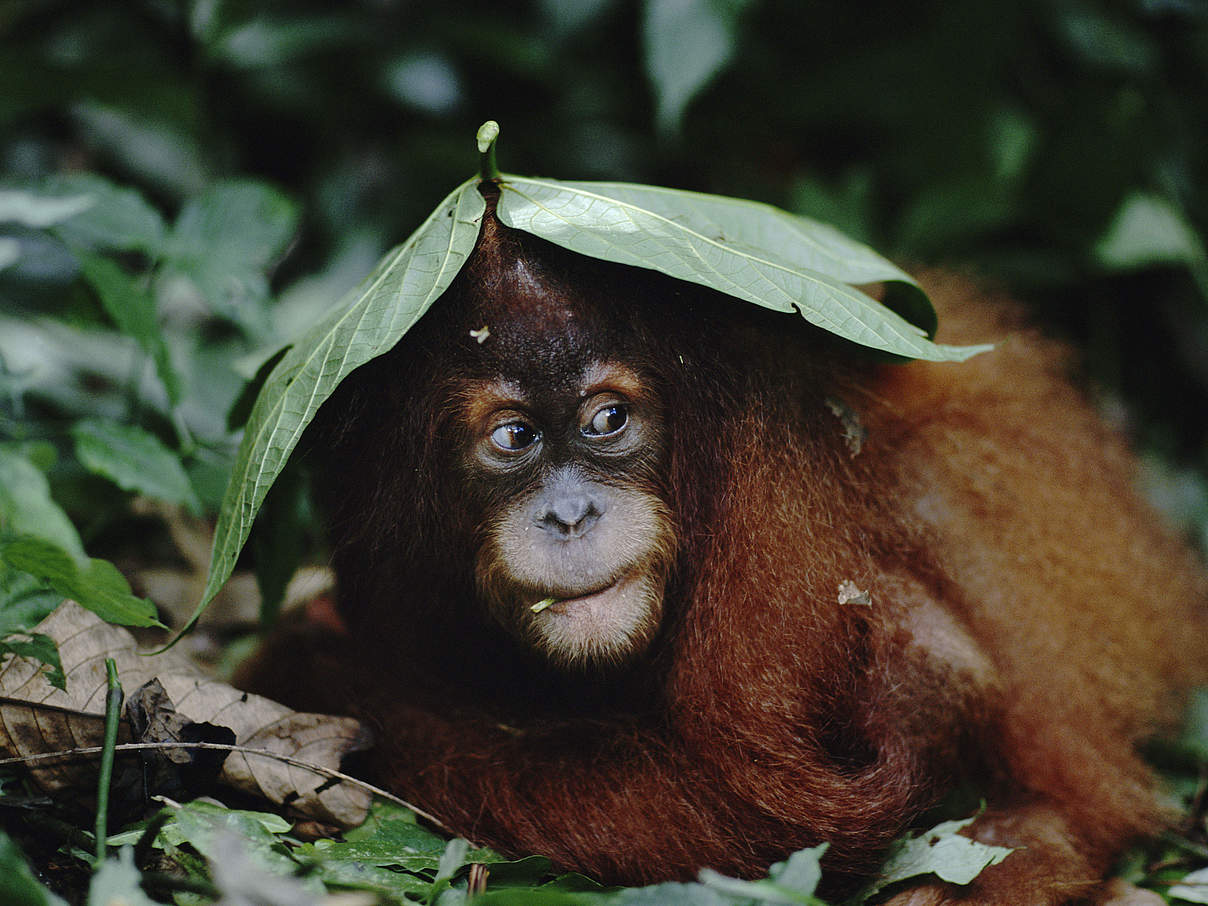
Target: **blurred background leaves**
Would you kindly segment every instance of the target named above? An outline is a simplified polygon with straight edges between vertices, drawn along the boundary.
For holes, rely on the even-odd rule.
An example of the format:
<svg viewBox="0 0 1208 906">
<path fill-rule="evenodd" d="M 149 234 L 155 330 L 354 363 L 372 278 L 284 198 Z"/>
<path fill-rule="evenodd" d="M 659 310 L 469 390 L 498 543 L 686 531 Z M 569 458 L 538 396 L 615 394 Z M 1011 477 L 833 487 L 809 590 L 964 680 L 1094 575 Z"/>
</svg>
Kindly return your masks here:
<svg viewBox="0 0 1208 906">
<path fill-rule="evenodd" d="M 7 0 L 0 8 L 0 445 L 45 477 L 91 553 L 126 564 L 173 553 L 149 540 L 165 511 L 213 515 L 232 459 L 226 412 L 259 365 L 349 288 L 476 166 L 472 136 L 483 119 L 502 122 L 501 165 L 512 173 L 644 182 L 759 199 L 830 222 L 908 265 L 939 264 L 966 269 L 1024 299 L 1037 320 L 1082 348 L 1089 378 L 1104 405 L 1148 450 L 1147 488 L 1186 530 L 1208 543 L 1208 342 L 1208 2 L 1204 0 L 1044 0 L 852 4 L 820 0 L 531 0 L 527 2 L 148 0 L 87 4 L 65 0 Z M 247 556 L 274 566 L 261 582 L 279 596 L 289 562 L 268 535 Z M 291 496 L 291 527 L 277 533 L 293 552 L 307 547 L 309 510 Z M 136 468 L 115 465 L 134 448 Z"/>
<path fill-rule="evenodd" d="M 240 392 L 277 350 L 316 320 L 477 167 L 474 132 L 489 117 L 503 124 L 499 163 L 507 172 L 574 179 L 614 179 L 753 198 L 829 222 L 909 267 L 935 264 L 962 269 L 1021 298 L 1037 321 L 1080 349 L 1089 386 L 1106 414 L 1134 435 L 1144 453 L 1144 488 L 1186 533 L 1208 543 L 1208 0 L 920 0 L 914 3 L 775 0 L 350 0 L 337 4 L 306 0 L 0 0 L 0 652 L 37 656 L 58 682 L 57 656 L 26 633 L 68 593 L 113 621 L 181 625 L 204 585 L 210 535 L 248 403 Z M 228 594 L 206 613 L 219 635 L 193 634 L 194 651 L 233 663 L 240 649 L 220 629 L 277 613 L 296 565 L 320 545 L 302 476 L 287 472 L 272 490 Z M 25 878 L 0 834 L 0 879 Z"/>
</svg>

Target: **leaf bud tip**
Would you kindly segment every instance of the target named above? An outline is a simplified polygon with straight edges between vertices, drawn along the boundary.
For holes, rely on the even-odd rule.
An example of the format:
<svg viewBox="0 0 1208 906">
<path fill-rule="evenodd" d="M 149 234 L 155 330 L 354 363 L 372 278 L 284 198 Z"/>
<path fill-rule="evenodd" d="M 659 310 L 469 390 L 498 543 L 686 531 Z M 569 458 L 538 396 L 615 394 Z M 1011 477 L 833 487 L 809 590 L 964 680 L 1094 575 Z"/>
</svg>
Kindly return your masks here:
<svg viewBox="0 0 1208 906">
<path fill-rule="evenodd" d="M 478 149 L 480 156 L 479 171 L 482 180 L 494 180 L 499 178 L 500 174 L 496 163 L 495 152 L 495 145 L 500 129 L 497 121 L 489 120 L 480 127 L 476 135 Z"/>
<path fill-rule="evenodd" d="M 499 124 L 493 120 L 489 120 L 481 125 L 477 132 L 476 138 L 478 150 L 481 155 L 487 153 L 491 146 L 496 140 L 499 134 L 500 130 Z"/>
</svg>

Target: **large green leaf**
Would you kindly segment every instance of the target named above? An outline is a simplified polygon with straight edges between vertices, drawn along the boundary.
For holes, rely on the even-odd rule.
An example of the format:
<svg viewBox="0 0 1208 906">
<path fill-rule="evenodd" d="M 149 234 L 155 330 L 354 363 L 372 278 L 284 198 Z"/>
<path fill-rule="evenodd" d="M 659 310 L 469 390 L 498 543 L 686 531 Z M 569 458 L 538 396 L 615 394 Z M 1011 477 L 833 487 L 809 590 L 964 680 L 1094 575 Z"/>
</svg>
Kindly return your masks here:
<svg viewBox="0 0 1208 906">
<path fill-rule="evenodd" d="M 588 256 L 654 270 L 773 309 L 798 313 L 819 327 L 863 345 L 892 355 L 941 361 L 965 359 L 989 347 L 937 346 L 926 337 L 934 327 L 934 313 L 925 294 L 908 275 L 864 246 L 825 225 L 758 203 L 651 187 L 610 183 L 571 183 L 503 175 L 498 210 L 501 221 Z M 387 255 L 367 279 L 333 308 L 331 315 L 290 348 L 272 370 L 254 406 L 220 513 L 207 587 L 187 630 L 230 574 L 263 500 L 317 409 L 351 371 L 393 347 L 447 287 L 473 250 L 486 206 L 474 178 L 455 189 L 404 244 Z M 486 172 L 493 172 L 494 130 L 485 127 L 478 138 Z M 879 303 L 856 287 L 871 283 L 886 283 L 886 304 Z M 909 314 L 913 324 L 890 308 Z"/>
<path fill-rule="evenodd" d="M 812 324 L 859 344 L 894 355 L 937 361 L 960 361 L 985 350 L 986 346 L 955 347 L 931 343 L 925 334 L 934 325 L 925 294 L 907 274 L 871 250 L 826 225 L 760 203 L 654 187 L 614 183 L 571 182 L 504 176 L 498 210 L 501 221 L 584 255 L 658 271 L 766 307 L 787 312 L 797 311 Z M 887 305 L 911 313 L 918 327 L 855 287 L 876 282 L 887 283 Z"/>
<path fill-rule="evenodd" d="M 455 189 L 402 245 L 390 252 L 364 282 L 333 307 L 332 314 L 295 343 L 270 374 L 252 410 L 219 517 L 207 587 L 189 627 L 231 573 L 262 501 L 318 408 L 351 371 L 391 349 L 451 283 L 475 245 L 486 205 L 473 178 Z"/>
</svg>

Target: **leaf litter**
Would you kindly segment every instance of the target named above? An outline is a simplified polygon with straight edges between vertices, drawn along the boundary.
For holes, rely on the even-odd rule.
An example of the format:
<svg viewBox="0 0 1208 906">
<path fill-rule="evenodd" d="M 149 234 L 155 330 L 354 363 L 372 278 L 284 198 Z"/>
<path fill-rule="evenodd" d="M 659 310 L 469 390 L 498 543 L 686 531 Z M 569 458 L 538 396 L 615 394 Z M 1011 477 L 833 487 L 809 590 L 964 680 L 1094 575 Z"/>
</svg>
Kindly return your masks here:
<svg viewBox="0 0 1208 906">
<path fill-rule="evenodd" d="M 246 693 L 206 676 L 182 654 L 172 651 L 152 656 L 142 655 L 129 631 L 109 624 L 68 600 L 34 629 L 57 642 L 67 689 L 54 688 L 38 660 L 11 656 L 0 668 L 0 755 L 23 758 L 101 744 L 106 684 L 104 659 L 114 658 L 122 686 L 130 691 L 146 732 L 154 725 L 157 742 L 169 741 L 174 735 L 203 733 L 202 724 L 227 729 L 239 746 L 337 771 L 344 755 L 367 746 L 368 736 L 361 724 L 351 718 L 296 712 L 266 698 Z M 364 819 L 370 800 L 369 791 L 289 763 L 240 751 L 227 755 L 216 778 L 219 784 L 290 808 L 315 819 L 340 826 L 354 826 Z M 44 790 L 54 793 L 89 790 L 95 786 L 95 766 L 76 761 L 47 763 L 30 761 L 31 776 Z M 124 742 L 136 739 L 127 722 Z M 172 710 L 155 711 L 168 700 Z"/>
</svg>

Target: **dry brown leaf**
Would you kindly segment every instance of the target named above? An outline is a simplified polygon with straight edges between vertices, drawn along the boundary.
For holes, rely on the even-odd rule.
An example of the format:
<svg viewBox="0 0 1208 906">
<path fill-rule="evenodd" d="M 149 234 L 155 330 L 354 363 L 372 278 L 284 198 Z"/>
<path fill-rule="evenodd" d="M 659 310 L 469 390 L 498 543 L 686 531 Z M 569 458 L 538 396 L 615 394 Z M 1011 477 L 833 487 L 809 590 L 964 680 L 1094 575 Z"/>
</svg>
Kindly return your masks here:
<svg viewBox="0 0 1208 906">
<path fill-rule="evenodd" d="M 67 682 L 66 692 L 51 687 L 37 661 L 12 656 L 0 666 L 0 695 L 9 700 L 0 705 L 0 752 L 13 757 L 100 745 L 106 690 L 105 658 L 114 658 L 123 689 L 130 693 L 157 677 L 178 712 L 190 720 L 229 727 L 235 734 L 237 745 L 268 751 L 337 771 L 342 756 L 363 747 L 368 737 L 360 723 L 350 718 L 295 712 L 280 704 L 208 678 L 175 649 L 152 656 L 141 655 L 129 631 L 107 623 L 71 601 L 66 601 L 35 629 L 56 641 Z M 367 812 L 371 796 L 365 789 L 269 758 L 232 752 L 225 762 L 218 782 L 290 807 L 312 818 L 345 826 L 360 824 Z M 31 766 L 34 777 L 42 787 L 52 792 L 80 784 L 78 766 Z"/>
</svg>

